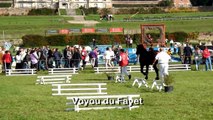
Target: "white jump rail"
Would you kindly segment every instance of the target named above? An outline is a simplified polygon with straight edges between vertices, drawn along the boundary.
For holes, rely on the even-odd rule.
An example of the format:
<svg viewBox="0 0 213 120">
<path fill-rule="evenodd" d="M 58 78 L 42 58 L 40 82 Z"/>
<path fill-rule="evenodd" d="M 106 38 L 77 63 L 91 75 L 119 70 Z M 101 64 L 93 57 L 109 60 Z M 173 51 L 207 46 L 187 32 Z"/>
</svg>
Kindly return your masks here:
<svg viewBox="0 0 213 120">
<path fill-rule="evenodd" d="M 63 95 L 67 96 L 72 95 L 78 95 L 76 96 L 83 95 L 103 95 L 108 93 L 104 91 L 108 90 L 107 89 L 107 88 L 102 87 L 108 85 L 105 83 L 82 83 L 80 84 L 52 84 L 52 95 L 54 96 L 59 95 L 57 96 Z"/>
<path fill-rule="evenodd" d="M 43 85 L 47 84 L 51 84 L 64 83 L 70 83 L 70 82 L 72 75 L 50 75 L 48 76 L 37 76 L 36 84 L 43 84 Z"/>
<path fill-rule="evenodd" d="M 36 75 L 37 73 L 36 69 L 6 69 L 6 73 L 5 71 L 7 77 L 8 76 L 21 76 L 32 75 Z"/>
<path fill-rule="evenodd" d="M 184 71 L 191 70 L 191 65 L 189 64 L 169 64 L 169 71 Z"/>
<path fill-rule="evenodd" d="M 49 74 L 54 75 L 63 75 L 66 74 L 64 75 L 71 74 L 78 74 L 78 69 L 76 68 L 49 68 L 48 71 Z"/>
<path fill-rule="evenodd" d="M 169 71 L 184 71 L 191 70 L 191 68 L 190 64 L 169 64 Z M 120 73 L 120 67 L 107 67 L 109 68 L 103 67 L 95 67 L 94 69 L 95 73 L 104 73 L 108 72 L 111 73 L 109 72 L 114 73 Z M 140 66 L 127 66 L 128 73 L 129 72 L 140 72 Z M 149 66 L 149 71 L 152 72 L 154 71 L 154 67 L 153 69 L 152 65 Z M 144 69 L 145 71 L 145 66 Z"/>
<path fill-rule="evenodd" d="M 81 110 L 92 110 L 109 109 L 114 109 L 119 108 L 117 109 L 129 108 L 127 109 L 132 110 L 134 108 L 139 108 L 139 105 L 144 103 L 143 102 L 142 99 L 139 99 L 140 95 L 103 95 L 99 96 L 89 96 L 67 97 L 68 102 L 67 105 L 69 108 L 66 109 L 69 110 L 73 110 L 77 112 L 79 112 Z M 129 104 L 134 101 L 137 100 L 138 104 L 137 105 L 133 104 Z M 86 105 L 82 102 L 79 101 L 87 101 L 89 102 L 88 105 Z M 73 106 L 74 104 L 74 108 L 70 108 L 70 107 Z M 124 102 L 124 101 L 128 101 L 129 102 Z M 136 98 L 138 99 L 134 99 L 135 98 Z M 97 103 L 94 102 L 96 101 Z M 94 103 L 96 104 L 93 104 Z"/>
<path fill-rule="evenodd" d="M 120 73 L 120 67 L 119 66 L 117 67 L 94 67 L 95 74 L 96 73 Z"/>
</svg>

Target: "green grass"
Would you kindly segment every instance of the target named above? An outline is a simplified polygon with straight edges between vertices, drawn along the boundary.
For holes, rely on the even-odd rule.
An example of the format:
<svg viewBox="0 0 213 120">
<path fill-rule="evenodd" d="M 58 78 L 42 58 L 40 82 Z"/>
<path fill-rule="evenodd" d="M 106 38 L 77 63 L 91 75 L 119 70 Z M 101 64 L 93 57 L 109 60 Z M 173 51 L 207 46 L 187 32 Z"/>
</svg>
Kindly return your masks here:
<svg viewBox="0 0 213 120">
<path fill-rule="evenodd" d="M 66 9 L 59 9 L 60 11 L 60 15 L 67 15 Z"/>
<path fill-rule="evenodd" d="M 72 25 L 67 22 L 67 20 L 71 20 L 74 19 L 70 17 L 54 16 L 0 16 L 0 29 L 1 33 L 0 38 L 2 38 L 2 31 L 4 31 L 6 39 L 7 38 L 21 38 L 23 35 L 28 34 L 36 34 L 45 35 L 45 30 L 51 29 L 55 29 L 74 28 L 79 28 L 84 26 L 82 25 Z"/>
<path fill-rule="evenodd" d="M 130 111 L 127 109 L 99 110 L 81 111 L 79 113 L 72 111 L 68 112 L 64 110 L 68 107 L 66 107 L 66 98 L 57 96 L 51 96 L 51 86 L 45 85 L 35 85 L 36 76 L 11 77 L 7 77 L 3 75 L 0 76 L 0 120 L 23 120 L 52 119 L 56 120 L 60 119 L 81 120 L 89 119 L 94 120 L 96 119 L 101 120 L 139 120 L 143 119 L 152 120 L 190 120 L 209 120 L 213 119 L 213 91 L 213 87 L 212 72 L 197 71 L 179 72 L 170 72 L 174 77 L 175 82 L 174 87 L 174 91 L 170 93 L 159 92 L 155 90 L 152 91 L 144 87 L 140 88 L 130 86 L 134 80 L 129 81 L 125 83 L 114 83 L 114 81 L 108 81 L 105 74 L 95 74 L 88 70 L 86 70 L 77 75 L 73 75 L 72 83 L 95 82 L 107 82 L 107 90 L 108 94 L 140 94 L 144 101 L 144 105 L 140 106 L 140 108 L 134 109 Z M 148 82 L 151 83 L 153 78 L 155 77 L 154 73 L 150 73 L 150 77 Z M 132 73 L 132 77 L 140 77 L 143 76 L 139 73 Z"/>
<path fill-rule="evenodd" d="M 161 18 L 168 17 L 166 18 L 175 17 L 199 17 L 203 16 L 201 17 L 208 16 L 213 16 L 213 12 L 192 12 L 188 13 L 172 13 L 156 14 L 137 14 L 132 17 L 137 18 Z M 124 20 L 122 19 L 130 17 L 133 15 L 131 14 L 125 14 L 121 15 L 113 15 L 115 20 Z M 97 20 L 101 19 L 99 17 L 99 15 L 97 15 L 91 14 L 87 16 L 86 19 L 89 20 Z"/>
<path fill-rule="evenodd" d="M 86 27 L 84 25 L 74 24 L 70 24 L 66 21 L 68 20 L 72 20 L 74 19 L 70 17 L 60 16 L 0 16 L 0 37 L 2 40 L 3 36 L 3 30 L 5 35 L 4 36 L 6 39 L 17 38 L 21 38 L 23 35 L 28 34 L 36 34 L 45 35 L 45 30 L 53 29 L 74 28 L 82 28 Z M 86 15 L 86 20 L 95 20 L 100 21 L 100 22 L 101 23 L 95 25 L 94 28 L 103 28 L 118 27 L 122 27 L 125 29 L 132 29 L 140 31 L 140 25 L 143 24 L 155 24 L 159 23 L 162 24 L 162 23 L 166 25 L 166 32 L 184 31 L 187 32 L 212 32 L 213 30 L 213 20 L 211 19 L 195 20 L 188 20 L 166 21 L 156 21 L 134 22 L 130 22 L 114 21 L 116 22 L 101 21 L 99 20 L 99 15 L 88 15 L 87 17 Z M 143 17 L 146 18 L 167 17 L 180 17 L 191 16 L 189 17 L 198 16 L 212 16 L 213 12 L 198 12 L 194 13 L 179 13 L 157 14 L 139 14 L 134 17 L 139 18 Z M 131 16 L 132 15 L 113 15 L 115 16 L 115 20 L 122 20 L 123 18 Z"/>
</svg>

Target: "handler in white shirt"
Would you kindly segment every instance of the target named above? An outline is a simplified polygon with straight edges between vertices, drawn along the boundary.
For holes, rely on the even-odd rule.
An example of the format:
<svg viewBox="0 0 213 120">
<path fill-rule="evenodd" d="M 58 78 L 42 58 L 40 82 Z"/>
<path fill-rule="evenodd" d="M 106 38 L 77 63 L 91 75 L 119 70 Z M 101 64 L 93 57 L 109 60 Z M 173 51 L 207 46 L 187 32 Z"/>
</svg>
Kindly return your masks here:
<svg viewBox="0 0 213 120">
<path fill-rule="evenodd" d="M 105 62 L 105 67 L 109 67 L 107 66 L 112 67 L 111 62 L 111 53 L 108 47 L 107 46 L 105 53 L 104 52 Z"/>
<path fill-rule="evenodd" d="M 168 70 L 169 64 L 168 66 L 169 61 L 171 58 L 170 54 L 169 56 L 165 51 L 162 50 L 164 49 L 160 48 L 160 52 L 156 55 L 155 60 L 153 64 L 158 60 L 159 67 L 161 80 L 163 78 L 167 75 L 169 75 Z"/>
</svg>

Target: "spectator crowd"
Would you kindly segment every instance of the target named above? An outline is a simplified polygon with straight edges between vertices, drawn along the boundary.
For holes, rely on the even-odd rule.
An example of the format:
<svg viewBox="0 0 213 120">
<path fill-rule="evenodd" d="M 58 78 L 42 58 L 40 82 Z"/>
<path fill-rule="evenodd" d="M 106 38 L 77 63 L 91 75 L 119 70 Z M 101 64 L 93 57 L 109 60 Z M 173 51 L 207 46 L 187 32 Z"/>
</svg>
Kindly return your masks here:
<svg viewBox="0 0 213 120">
<path fill-rule="evenodd" d="M 40 48 L 20 48 L 16 50 L 16 54 L 13 56 L 11 52 L 11 51 L 3 49 L 5 48 L 0 47 L 0 66 L 1 70 L 7 69 L 11 69 L 11 66 L 14 61 L 15 63 L 15 69 L 24 69 L 31 68 L 39 70 L 46 70 L 49 68 L 72 68 L 74 67 L 79 69 L 80 68 L 85 68 L 86 64 L 90 63 L 92 67 L 98 67 L 98 56 L 100 52 L 97 46 L 94 46 L 94 48 L 92 51 L 88 51 L 85 47 L 78 46 L 80 47 L 71 46 L 67 45 L 62 51 L 57 48 L 52 48 L 49 46 L 44 46 Z M 171 41 L 169 47 L 173 47 L 173 51 L 172 52 L 169 48 L 167 52 L 169 55 L 176 54 L 180 57 L 182 63 L 187 64 L 191 64 L 192 62 L 192 57 L 194 57 L 195 67 L 196 65 L 196 70 L 200 70 L 199 69 L 200 64 L 205 63 L 206 71 L 209 70 L 213 71 L 212 70 L 211 55 L 211 50 L 210 52 L 206 46 L 205 49 L 201 50 L 198 46 L 193 47 L 189 44 L 184 44 L 186 45 L 180 44 L 178 45 Z M 103 55 L 103 59 L 105 60 L 105 67 L 112 67 L 118 64 L 119 63 L 119 59 L 120 51 L 122 48 L 119 44 L 118 46 L 107 47 L 106 50 Z M 130 39 L 128 35 L 126 38 L 128 45 L 127 47 L 131 47 L 131 37 Z M 126 51 L 127 55 L 129 54 Z M 94 45 L 96 45 L 95 42 Z"/>
</svg>

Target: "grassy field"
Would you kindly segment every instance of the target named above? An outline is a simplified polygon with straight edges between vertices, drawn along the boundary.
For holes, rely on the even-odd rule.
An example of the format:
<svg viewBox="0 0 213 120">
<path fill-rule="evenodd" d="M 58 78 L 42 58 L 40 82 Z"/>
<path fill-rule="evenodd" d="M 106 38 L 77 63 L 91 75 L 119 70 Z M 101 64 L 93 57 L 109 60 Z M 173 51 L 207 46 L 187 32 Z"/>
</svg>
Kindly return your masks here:
<svg viewBox="0 0 213 120">
<path fill-rule="evenodd" d="M 74 28 L 80 28 L 87 27 L 87 26 L 76 24 L 70 24 L 66 21 L 74 19 L 70 17 L 56 16 L 0 16 L 0 39 L 7 38 L 5 39 L 16 38 L 21 38 L 23 35 L 28 34 L 36 34 L 45 35 L 45 30 L 53 29 Z M 148 24 L 157 23 L 162 23 L 166 25 L 166 31 L 169 32 L 179 31 L 192 32 L 212 32 L 213 30 L 213 20 L 211 19 L 195 20 L 188 20 L 166 21 L 156 21 L 134 22 L 127 22 L 117 21 L 113 22 L 101 21 L 99 19 L 99 15 L 89 15 L 84 18 L 87 20 L 96 20 L 100 22 L 100 23 L 93 26 L 91 27 L 98 28 L 99 28 L 122 27 L 126 29 L 131 29 L 138 30 L 140 29 L 140 25 L 143 24 L 150 23 Z M 183 17 L 190 16 L 188 17 L 199 16 L 212 16 L 213 12 L 200 12 L 196 13 L 183 13 L 155 14 L 141 14 L 134 16 L 137 18 L 142 18 L 140 17 L 146 18 L 167 17 Z M 122 20 L 123 18 L 131 16 L 132 15 L 115 15 L 115 20 Z M 3 30 L 4 32 L 4 38 L 3 35 Z"/>
<path fill-rule="evenodd" d="M 7 38 L 21 38 L 23 35 L 28 34 L 36 34 L 45 35 L 45 30 L 54 29 L 74 28 L 79 28 L 84 26 L 82 25 L 72 25 L 67 23 L 67 20 L 71 20 L 74 19 L 70 17 L 54 16 L 0 16 L 0 29 L 1 33 L 0 35 L 0 39 L 2 39 L 2 32 L 4 31 L 6 39 Z"/>
<path fill-rule="evenodd" d="M 95 82 L 107 82 L 107 90 L 108 94 L 140 94 L 144 101 L 144 105 L 141 105 L 140 108 L 134 109 L 131 112 L 127 109 L 99 110 L 84 111 L 80 111 L 79 113 L 72 111 L 69 112 L 65 111 L 66 107 L 66 101 L 65 97 L 51 96 L 51 86 L 41 85 L 35 85 L 36 76 L 10 77 L 6 77 L 3 75 L 0 76 L 0 119 L 3 120 L 39 120 L 37 119 L 45 120 L 49 119 L 54 120 L 62 119 L 63 120 L 97 120 L 139 120 L 143 119 L 154 120 L 158 119 L 159 120 L 213 120 L 213 89 L 213 85 L 212 72 L 197 71 L 179 72 L 174 72 L 170 73 L 175 77 L 174 91 L 170 93 L 159 92 L 155 90 L 152 91 L 144 87 L 140 88 L 130 86 L 134 80 L 129 81 L 125 83 L 114 83 L 114 81 L 106 80 L 106 76 L 103 74 L 98 74 L 94 75 L 91 70 L 81 71 L 78 75 L 73 75 L 72 83 Z M 152 72 L 148 81 L 151 85 L 152 79 L 156 76 Z M 140 77 L 143 76 L 139 73 L 132 73 L 132 77 Z"/>
<path fill-rule="evenodd" d="M 165 18 L 178 17 L 198 17 L 213 16 L 213 12 L 191 12 L 189 13 L 172 13 L 156 14 L 138 14 L 134 15 L 130 14 L 117 15 L 113 15 L 115 20 L 123 20 L 124 18 L 128 18 L 132 16 L 134 18 L 163 18 L 167 17 Z M 99 18 L 99 15 L 90 15 L 86 16 L 86 19 L 89 20 L 97 20 L 98 22 Z"/>
</svg>

